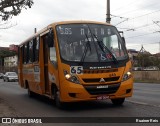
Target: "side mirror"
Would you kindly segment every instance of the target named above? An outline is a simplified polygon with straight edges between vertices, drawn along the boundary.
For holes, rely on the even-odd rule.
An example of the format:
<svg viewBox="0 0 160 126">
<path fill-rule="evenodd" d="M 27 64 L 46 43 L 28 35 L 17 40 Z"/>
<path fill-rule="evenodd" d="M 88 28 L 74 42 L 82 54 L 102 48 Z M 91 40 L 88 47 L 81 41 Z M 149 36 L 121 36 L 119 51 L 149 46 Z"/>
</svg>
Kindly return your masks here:
<svg viewBox="0 0 160 126">
<path fill-rule="evenodd" d="M 54 46 L 54 42 L 53 31 L 51 28 L 48 34 L 48 47 L 53 47 Z"/>
</svg>

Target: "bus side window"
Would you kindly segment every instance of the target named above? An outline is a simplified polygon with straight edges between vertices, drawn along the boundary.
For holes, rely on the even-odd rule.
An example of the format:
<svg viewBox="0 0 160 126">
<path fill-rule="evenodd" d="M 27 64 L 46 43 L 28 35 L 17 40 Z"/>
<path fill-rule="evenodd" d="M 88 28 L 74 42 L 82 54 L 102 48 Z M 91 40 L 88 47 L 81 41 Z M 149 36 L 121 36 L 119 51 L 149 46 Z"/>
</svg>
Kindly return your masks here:
<svg viewBox="0 0 160 126">
<path fill-rule="evenodd" d="M 24 47 L 24 64 L 27 64 L 29 61 L 29 43 L 26 43 Z"/>
<path fill-rule="evenodd" d="M 27 47 L 28 49 L 27 44 L 25 44 L 24 47 L 24 55 L 23 56 L 24 60 L 24 64 L 27 64 L 28 60 L 28 56 L 27 52 L 28 54 Z"/>
<path fill-rule="evenodd" d="M 33 41 L 32 39 L 29 43 L 29 63 L 32 63 L 33 61 Z"/>
<path fill-rule="evenodd" d="M 50 29 L 49 34 L 48 32 L 47 37 L 48 47 L 53 47 L 54 45 L 54 36 L 53 38 L 54 34 L 53 36 L 53 30 Z"/>
<path fill-rule="evenodd" d="M 24 49 L 25 51 L 25 46 L 23 44 L 22 49 L 22 61 L 24 65 L 25 63 L 25 58 L 24 51 L 25 53 Z"/>
<path fill-rule="evenodd" d="M 50 57 L 50 61 L 56 63 L 57 61 L 56 55 L 56 51 L 55 47 L 50 47 L 49 50 Z"/>
<path fill-rule="evenodd" d="M 39 60 L 39 48 L 40 40 L 39 36 L 33 40 L 33 62 L 38 62 Z"/>
</svg>

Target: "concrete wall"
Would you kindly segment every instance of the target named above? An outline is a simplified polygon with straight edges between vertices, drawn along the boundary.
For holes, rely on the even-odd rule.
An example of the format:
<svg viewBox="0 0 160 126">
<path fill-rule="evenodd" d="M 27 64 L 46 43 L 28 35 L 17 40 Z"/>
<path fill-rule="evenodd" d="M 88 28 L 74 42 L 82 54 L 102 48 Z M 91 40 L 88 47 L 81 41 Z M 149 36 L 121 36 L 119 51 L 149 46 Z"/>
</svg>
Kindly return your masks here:
<svg viewBox="0 0 160 126">
<path fill-rule="evenodd" d="M 134 76 L 135 80 L 151 80 L 160 81 L 160 71 L 134 71 L 133 74 L 134 72 Z"/>
</svg>

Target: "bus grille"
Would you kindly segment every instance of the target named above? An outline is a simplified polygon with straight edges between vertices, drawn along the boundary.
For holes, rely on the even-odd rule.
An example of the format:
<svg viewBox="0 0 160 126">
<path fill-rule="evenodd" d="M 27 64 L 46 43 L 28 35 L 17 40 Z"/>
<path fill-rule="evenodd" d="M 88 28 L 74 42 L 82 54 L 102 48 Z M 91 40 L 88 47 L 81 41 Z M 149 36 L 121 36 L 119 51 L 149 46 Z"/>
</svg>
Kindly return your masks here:
<svg viewBox="0 0 160 126">
<path fill-rule="evenodd" d="M 103 73 L 116 72 L 119 70 L 117 69 L 109 69 L 107 70 L 83 70 L 83 73 L 88 74 L 99 73 Z"/>
<path fill-rule="evenodd" d="M 99 83 L 101 78 L 91 78 L 89 79 L 84 79 L 82 80 L 86 83 L 92 83 L 96 82 L 97 83 L 98 81 Z M 104 78 L 103 78 L 105 81 L 106 82 L 118 81 L 119 79 L 119 75 L 118 77 Z"/>
<path fill-rule="evenodd" d="M 103 85 L 99 85 L 85 86 L 84 87 L 88 92 L 89 94 L 94 95 L 107 94 L 111 94 L 116 92 L 120 86 L 120 83 L 115 83 L 117 84 Z M 102 86 L 102 88 L 97 88 L 101 86 Z M 108 88 L 103 88 L 103 87 L 107 87 Z"/>
</svg>

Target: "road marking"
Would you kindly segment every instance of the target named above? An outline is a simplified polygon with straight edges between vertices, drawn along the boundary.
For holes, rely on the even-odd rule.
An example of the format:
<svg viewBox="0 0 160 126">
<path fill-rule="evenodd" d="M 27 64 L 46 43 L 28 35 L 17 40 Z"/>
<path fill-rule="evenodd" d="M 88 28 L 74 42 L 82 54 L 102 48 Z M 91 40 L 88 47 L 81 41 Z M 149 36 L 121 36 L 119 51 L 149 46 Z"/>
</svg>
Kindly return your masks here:
<svg viewBox="0 0 160 126">
<path fill-rule="evenodd" d="M 136 104 L 149 106 L 155 107 L 159 107 L 160 109 L 160 105 L 154 105 L 143 102 L 136 101 L 126 100 L 128 102 Z"/>
</svg>

